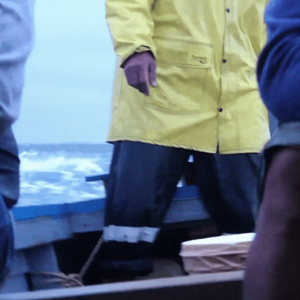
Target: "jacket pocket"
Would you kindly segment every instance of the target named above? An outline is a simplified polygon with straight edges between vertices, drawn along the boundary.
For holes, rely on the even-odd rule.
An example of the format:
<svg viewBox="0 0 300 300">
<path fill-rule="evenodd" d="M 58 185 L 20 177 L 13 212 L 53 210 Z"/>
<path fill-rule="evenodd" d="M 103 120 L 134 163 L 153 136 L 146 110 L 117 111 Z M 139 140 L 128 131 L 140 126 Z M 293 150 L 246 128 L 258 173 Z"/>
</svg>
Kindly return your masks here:
<svg viewBox="0 0 300 300">
<path fill-rule="evenodd" d="M 202 111 L 203 105 L 203 93 L 205 93 L 207 82 L 207 77 L 211 76 L 211 72 L 213 65 L 213 49 L 212 45 L 202 43 L 182 41 L 182 40 L 163 38 L 153 38 L 156 46 L 157 78 L 158 87 L 151 88 L 150 96 L 145 99 L 147 103 L 158 108 L 165 109 L 179 113 L 192 113 Z"/>
</svg>

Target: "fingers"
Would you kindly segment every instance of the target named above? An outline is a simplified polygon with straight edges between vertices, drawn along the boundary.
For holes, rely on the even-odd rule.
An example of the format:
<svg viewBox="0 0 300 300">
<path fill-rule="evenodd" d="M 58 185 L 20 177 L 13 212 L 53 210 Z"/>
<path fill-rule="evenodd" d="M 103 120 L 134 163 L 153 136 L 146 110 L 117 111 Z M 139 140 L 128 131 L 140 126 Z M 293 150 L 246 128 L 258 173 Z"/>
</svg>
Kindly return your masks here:
<svg viewBox="0 0 300 300">
<path fill-rule="evenodd" d="M 125 67 L 125 74 L 127 79 L 128 85 L 132 86 L 134 88 L 139 89 L 139 80 L 140 80 L 139 76 L 139 72 L 137 67 L 135 66 Z"/>
<path fill-rule="evenodd" d="M 150 95 L 149 80 L 149 76 L 148 72 L 146 68 L 144 68 L 140 71 L 139 76 L 139 80 L 140 78 L 139 85 L 139 91 L 145 95 L 145 96 L 149 96 Z"/>
<path fill-rule="evenodd" d="M 150 84 L 154 87 L 158 86 L 157 85 L 156 76 L 156 63 L 154 62 L 150 64 L 149 69 L 149 78 Z"/>
<path fill-rule="evenodd" d="M 125 72 L 127 79 L 128 84 L 142 93 L 147 96 L 150 94 L 149 91 L 149 78 L 148 69 L 147 67 L 139 66 L 133 66 L 135 67 L 130 67 L 125 70 Z"/>
<path fill-rule="evenodd" d="M 128 84 L 139 91 L 147 96 L 149 95 L 149 90 L 148 81 L 149 83 L 148 77 L 148 73 L 146 68 L 142 68 L 141 66 L 136 66 L 132 67 L 125 68 L 125 72 Z"/>
<path fill-rule="evenodd" d="M 153 57 L 148 53 L 144 53 L 135 55 L 130 59 L 129 59 L 124 68 L 124 69 L 128 84 L 142 93 L 148 97 L 150 93 L 150 83 L 153 87 L 157 86 L 156 79 L 156 63 Z"/>
</svg>

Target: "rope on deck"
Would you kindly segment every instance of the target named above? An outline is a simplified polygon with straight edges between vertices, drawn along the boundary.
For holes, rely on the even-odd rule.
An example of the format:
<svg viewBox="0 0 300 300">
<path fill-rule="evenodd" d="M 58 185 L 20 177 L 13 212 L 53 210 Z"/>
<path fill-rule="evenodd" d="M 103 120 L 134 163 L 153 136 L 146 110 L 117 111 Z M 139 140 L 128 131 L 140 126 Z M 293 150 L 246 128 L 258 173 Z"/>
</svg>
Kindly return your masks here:
<svg viewBox="0 0 300 300">
<path fill-rule="evenodd" d="M 43 280 L 39 283 L 36 285 L 43 285 L 49 283 L 61 283 L 63 287 L 67 288 L 84 286 L 83 279 L 87 271 L 94 260 L 95 257 L 99 251 L 103 243 L 103 239 L 102 236 L 101 236 L 93 250 L 79 273 L 80 274 L 69 274 L 67 275 L 62 272 L 57 273 L 53 272 L 48 272 L 44 271 L 38 272 L 30 272 L 30 274 L 35 275 L 42 275 L 47 276 L 53 278 L 49 279 Z"/>
</svg>

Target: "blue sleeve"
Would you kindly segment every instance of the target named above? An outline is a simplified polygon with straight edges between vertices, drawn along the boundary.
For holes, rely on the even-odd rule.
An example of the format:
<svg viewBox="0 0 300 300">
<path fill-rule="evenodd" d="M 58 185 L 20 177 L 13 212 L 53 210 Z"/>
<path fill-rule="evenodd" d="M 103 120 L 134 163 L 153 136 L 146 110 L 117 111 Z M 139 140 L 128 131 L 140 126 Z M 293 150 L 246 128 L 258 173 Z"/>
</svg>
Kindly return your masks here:
<svg viewBox="0 0 300 300">
<path fill-rule="evenodd" d="M 34 0 L 0 0 L 0 134 L 12 125 L 12 123 L 18 118 L 24 82 L 25 70 L 25 64 L 33 46 L 34 26 L 33 16 L 34 10 Z"/>
<path fill-rule="evenodd" d="M 296 121 L 300 121 L 300 0 L 270 0 L 265 16 L 266 26 L 267 24 L 268 41 L 266 46 L 260 56 L 257 69 L 257 76 L 262 99 L 268 108 L 280 122 Z"/>
</svg>

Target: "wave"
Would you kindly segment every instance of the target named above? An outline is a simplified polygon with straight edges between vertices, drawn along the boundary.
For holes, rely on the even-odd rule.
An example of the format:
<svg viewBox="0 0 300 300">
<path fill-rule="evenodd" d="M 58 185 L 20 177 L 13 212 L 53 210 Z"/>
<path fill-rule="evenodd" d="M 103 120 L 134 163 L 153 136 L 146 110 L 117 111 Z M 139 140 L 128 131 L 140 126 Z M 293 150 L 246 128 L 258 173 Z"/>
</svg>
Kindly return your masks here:
<svg viewBox="0 0 300 300">
<path fill-rule="evenodd" d="M 53 152 L 32 150 L 20 152 L 21 167 L 20 165 L 21 177 L 20 189 L 21 195 L 19 203 L 20 206 L 38 204 L 44 204 L 79 201 L 87 199 L 93 199 L 105 196 L 105 191 L 103 186 L 100 182 L 88 183 L 85 182 L 85 176 L 107 173 L 109 167 L 111 152 L 107 151 L 100 153 L 89 153 L 70 151 L 72 152 L 64 151 Z"/>
</svg>

